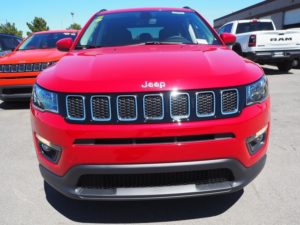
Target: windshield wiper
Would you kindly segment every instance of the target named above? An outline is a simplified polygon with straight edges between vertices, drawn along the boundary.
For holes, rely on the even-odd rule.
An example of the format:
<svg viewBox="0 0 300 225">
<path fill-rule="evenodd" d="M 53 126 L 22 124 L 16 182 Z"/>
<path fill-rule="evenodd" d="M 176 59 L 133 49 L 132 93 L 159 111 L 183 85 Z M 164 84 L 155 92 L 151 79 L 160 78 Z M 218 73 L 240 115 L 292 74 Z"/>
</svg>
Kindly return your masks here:
<svg viewBox="0 0 300 225">
<path fill-rule="evenodd" d="M 168 42 L 154 41 L 151 41 L 147 42 L 143 42 L 136 45 L 183 45 L 186 43 L 178 42 Z"/>
<path fill-rule="evenodd" d="M 94 45 L 78 45 L 74 48 L 77 49 L 91 49 L 96 48 L 100 48 L 103 46 L 98 45 L 100 46 Z"/>
</svg>

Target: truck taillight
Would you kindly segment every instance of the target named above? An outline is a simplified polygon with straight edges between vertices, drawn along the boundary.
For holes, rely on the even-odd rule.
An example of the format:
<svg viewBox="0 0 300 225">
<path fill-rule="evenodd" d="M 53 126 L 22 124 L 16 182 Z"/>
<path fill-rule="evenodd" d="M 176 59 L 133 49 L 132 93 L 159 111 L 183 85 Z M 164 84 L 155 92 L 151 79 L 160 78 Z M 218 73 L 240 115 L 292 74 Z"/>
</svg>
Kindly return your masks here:
<svg viewBox="0 0 300 225">
<path fill-rule="evenodd" d="M 256 35 L 251 35 L 249 39 L 249 43 L 248 46 L 251 47 L 255 47 L 256 45 Z"/>
</svg>

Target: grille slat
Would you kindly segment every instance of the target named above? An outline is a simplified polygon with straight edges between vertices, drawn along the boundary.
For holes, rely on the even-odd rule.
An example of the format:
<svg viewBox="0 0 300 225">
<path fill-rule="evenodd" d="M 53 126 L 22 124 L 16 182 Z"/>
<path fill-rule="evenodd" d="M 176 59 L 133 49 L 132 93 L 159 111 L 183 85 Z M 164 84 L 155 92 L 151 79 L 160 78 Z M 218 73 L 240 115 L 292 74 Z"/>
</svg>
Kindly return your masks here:
<svg viewBox="0 0 300 225">
<path fill-rule="evenodd" d="M 67 115 L 69 119 L 74 120 L 85 120 L 85 103 L 84 105 L 85 98 L 82 96 L 68 96 L 67 99 Z"/>
<path fill-rule="evenodd" d="M 125 95 L 121 96 L 118 96 L 117 101 L 117 111 L 118 119 L 121 121 L 133 121 L 137 119 L 137 100 L 136 96 L 130 95 L 126 96 Z"/>
<path fill-rule="evenodd" d="M 18 71 L 18 65 L 11 65 L 11 72 L 14 73 Z"/>
<path fill-rule="evenodd" d="M 34 63 L 33 70 L 34 71 L 40 71 L 41 69 L 41 63 L 36 63 L 35 65 Z"/>
<path fill-rule="evenodd" d="M 4 67 L 3 71 L 6 73 L 12 72 L 11 71 L 11 65 L 4 65 Z"/>
<path fill-rule="evenodd" d="M 92 119 L 96 121 L 107 121 L 111 120 L 111 100 L 109 96 L 93 96 L 91 99 L 92 115 Z"/>
<path fill-rule="evenodd" d="M 163 95 L 159 94 L 155 95 L 145 95 L 144 98 L 144 118 L 150 120 L 162 120 L 164 117 L 164 106 Z"/>
<path fill-rule="evenodd" d="M 215 170 L 192 171 L 183 172 L 179 172 L 140 174 L 113 174 L 109 175 L 99 174 L 92 174 L 84 175 L 80 177 L 78 183 L 78 187 L 94 189 L 104 189 L 127 188 L 157 187 L 167 186 L 186 185 L 193 184 L 198 185 L 219 183 L 226 182 L 230 182 L 234 180 L 234 177 L 232 173 L 229 169 L 213 169 Z"/>
<path fill-rule="evenodd" d="M 237 113 L 238 111 L 238 104 L 239 99 L 238 94 L 238 90 L 234 89 L 230 89 L 232 90 L 225 90 L 221 92 L 221 110 L 223 115 L 227 115 Z"/>
<path fill-rule="evenodd" d="M 26 67 L 26 65 L 24 64 L 20 64 L 19 67 L 18 72 L 24 72 Z"/>
<path fill-rule="evenodd" d="M 214 116 L 215 114 L 215 96 L 214 92 L 200 92 L 196 93 L 196 104 L 197 116 L 200 117 L 205 117 Z"/>
<path fill-rule="evenodd" d="M 33 64 L 26 64 L 26 72 L 32 72 L 33 66 Z"/>
<path fill-rule="evenodd" d="M 190 105 L 189 94 L 187 93 L 176 93 L 170 95 L 171 112 L 171 116 L 174 120 L 178 120 L 188 118 L 190 114 Z"/>
</svg>

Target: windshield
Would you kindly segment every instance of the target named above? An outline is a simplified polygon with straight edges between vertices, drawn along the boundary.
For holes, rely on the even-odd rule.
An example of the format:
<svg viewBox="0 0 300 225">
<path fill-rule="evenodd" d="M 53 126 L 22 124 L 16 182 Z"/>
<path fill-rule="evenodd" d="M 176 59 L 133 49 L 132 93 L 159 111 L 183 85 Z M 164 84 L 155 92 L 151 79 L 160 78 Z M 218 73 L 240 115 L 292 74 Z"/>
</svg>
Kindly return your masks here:
<svg viewBox="0 0 300 225">
<path fill-rule="evenodd" d="M 249 23 L 239 23 L 237 29 L 236 34 L 245 33 L 257 31 L 263 31 L 274 30 L 273 24 L 270 22 L 253 22 Z"/>
<path fill-rule="evenodd" d="M 106 47 L 130 45 L 145 44 L 196 44 L 217 45 L 221 45 L 217 37 L 213 33 L 212 31 L 201 18 L 192 12 L 164 11 L 142 11 L 140 12 L 132 12 L 118 13 L 103 15 L 97 15 L 86 30 L 76 47 L 77 49 L 101 47 Z"/>
<path fill-rule="evenodd" d="M 35 34 L 30 37 L 20 46 L 18 50 L 28 50 L 41 49 L 45 49 L 56 48 L 56 42 L 64 38 L 71 38 L 74 40 L 78 34 L 73 32 L 68 33 L 57 32 L 59 33 L 49 33 L 39 34 Z"/>
</svg>

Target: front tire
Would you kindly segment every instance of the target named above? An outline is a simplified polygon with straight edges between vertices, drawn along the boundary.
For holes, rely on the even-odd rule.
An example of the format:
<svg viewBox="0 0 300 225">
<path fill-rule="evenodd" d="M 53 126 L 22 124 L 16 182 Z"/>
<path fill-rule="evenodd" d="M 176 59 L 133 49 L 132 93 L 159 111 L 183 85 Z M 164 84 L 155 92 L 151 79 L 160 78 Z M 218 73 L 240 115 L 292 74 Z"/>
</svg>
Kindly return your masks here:
<svg viewBox="0 0 300 225">
<path fill-rule="evenodd" d="M 243 56 L 243 53 L 241 47 L 238 45 L 234 45 L 232 49 L 234 51 L 238 54 L 238 55 Z"/>
<path fill-rule="evenodd" d="M 292 69 L 292 62 L 290 61 L 283 61 L 285 62 L 281 62 L 277 63 L 277 68 L 278 66 L 279 71 L 284 72 L 290 72 L 288 71 Z"/>
</svg>

